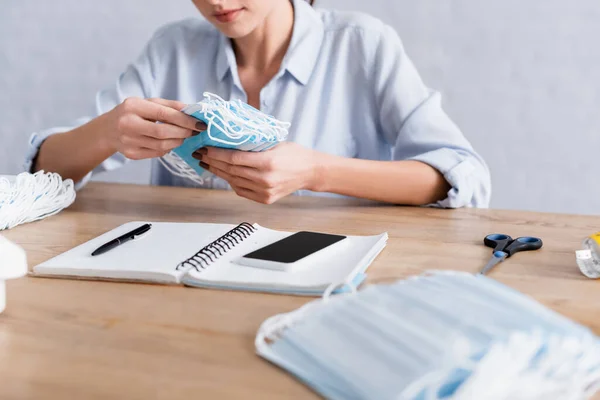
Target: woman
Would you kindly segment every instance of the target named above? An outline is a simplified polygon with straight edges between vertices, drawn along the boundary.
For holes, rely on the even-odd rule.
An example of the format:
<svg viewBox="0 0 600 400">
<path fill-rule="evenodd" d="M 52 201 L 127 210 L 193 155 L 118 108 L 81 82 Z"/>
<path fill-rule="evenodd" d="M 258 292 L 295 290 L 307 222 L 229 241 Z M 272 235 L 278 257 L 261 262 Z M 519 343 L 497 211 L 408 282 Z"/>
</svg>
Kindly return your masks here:
<svg viewBox="0 0 600 400">
<path fill-rule="evenodd" d="M 327 192 L 399 204 L 451 207 L 475 206 L 486 207 L 491 194 L 488 168 L 442 109 L 440 95 L 427 89 L 407 56 L 395 31 L 374 18 L 356 13 L 316 10 L 303 0 L 192 0 L 207 21 L 193 19 L 170 24 L 158 30 L 135 62 L 129 65 L 113 87 L 96 95 L 97 116 L 71 128 L 57 128 L 32 135 L 26 169 L 54 171 L 83 185 L 94 173 L 119 167 L 129 159 L 156 158 L 180 145 L 184 139 L 206 129 L 205 125 L 179 111 L 187 104 L 199 101 L 204 91 L 215 93 L 225 99 L 240 99 L 281 120 L 293 123 L 287 141 L 262 154 L 212 148 L 198 149 L 194 154 L 204 168 L 217 175 L 204 186 L 216 188 L 231 188 L 239 195 L 262 203 L 272 203 L 291 193 Z M 151 178 L 153 184 L 190 186 L 190 182 L 172 175 L 154 159 Z"/>
</svg>

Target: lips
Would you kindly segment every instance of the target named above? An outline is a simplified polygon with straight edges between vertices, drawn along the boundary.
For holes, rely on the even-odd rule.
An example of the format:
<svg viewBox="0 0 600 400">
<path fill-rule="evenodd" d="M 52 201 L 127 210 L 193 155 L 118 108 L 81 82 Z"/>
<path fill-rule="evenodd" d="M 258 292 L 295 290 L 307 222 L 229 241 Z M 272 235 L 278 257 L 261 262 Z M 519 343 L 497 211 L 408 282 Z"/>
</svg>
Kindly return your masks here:
<svg viewBox="0 0 600 400">
<path fill-rule="evenodd" d="M 243 10 L 243 8 L 239 8 L 241 9 L 224 10 L 213 14 L 215 18 L 218 21 L 222 23 L 226 23 L 234 21 L 239 15 Z"/>
</svg>

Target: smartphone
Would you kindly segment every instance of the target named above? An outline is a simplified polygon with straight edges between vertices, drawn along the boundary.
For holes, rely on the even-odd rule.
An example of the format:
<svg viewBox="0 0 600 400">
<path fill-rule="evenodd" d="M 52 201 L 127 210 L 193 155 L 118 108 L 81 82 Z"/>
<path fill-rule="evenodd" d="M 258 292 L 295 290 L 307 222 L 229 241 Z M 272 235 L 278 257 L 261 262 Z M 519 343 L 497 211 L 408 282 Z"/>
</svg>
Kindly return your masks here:
<svg viewBox="0 0 600 400">
<path fill-rule="evenodd" d="M 301 231 L 247 254 L 239 259 L 238 263 L 244 265 L 253 267 L 286 271 L 296 267 L 320 256 L 345 242 L 346 236 L 305 231 Z"/>
</svg>

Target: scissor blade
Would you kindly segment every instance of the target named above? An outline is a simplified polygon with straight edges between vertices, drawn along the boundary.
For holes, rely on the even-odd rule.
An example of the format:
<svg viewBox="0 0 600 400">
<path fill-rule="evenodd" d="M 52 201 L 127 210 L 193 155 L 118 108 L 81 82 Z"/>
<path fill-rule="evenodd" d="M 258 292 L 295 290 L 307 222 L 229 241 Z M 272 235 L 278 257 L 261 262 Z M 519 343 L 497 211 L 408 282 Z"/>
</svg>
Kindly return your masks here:
<svg viewBox="0 0 600 400">
<path fill-rule="evenodd" d="M 507 256 L 507 254 L 503 252 L 495 252 L 492 257 L 489 261 L 480 272 L 479 274 L 485 275 L 488 272 L 496 265 L 504 260 Z"/>
</svg>

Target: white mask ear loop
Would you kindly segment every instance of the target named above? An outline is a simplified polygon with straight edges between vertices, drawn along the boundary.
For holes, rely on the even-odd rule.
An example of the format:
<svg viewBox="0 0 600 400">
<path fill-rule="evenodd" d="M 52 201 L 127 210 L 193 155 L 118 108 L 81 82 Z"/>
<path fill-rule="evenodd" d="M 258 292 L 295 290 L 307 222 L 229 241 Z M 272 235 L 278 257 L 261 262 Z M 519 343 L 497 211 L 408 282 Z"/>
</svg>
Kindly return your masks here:
<svg viewBox="0 0 600 400">
<path fill-rule="evenodd" d="M 308 303 L 296 310 L 291 312 L 276 315 L 269 318 L 262 323 L 255 339 L 255 344 L 256 348 L 261 348 L 266 345 L 268 345 L 268 342 L 276 340 L 278 336 L 282 334 L 284 330 L 292 326 L 295 322 L 300 321 L 316 309 L 322 306 L 322 301 L 316 300 Z"/>
<path fill-rule="evenodd" d="M 330 284 L 326 289 L 323 294 L 322 298 L 324 303 L 327 303 L 335 290 L 339 289 L 343 289 L 347 287 L 351 288 L 350 289 L 350 293 L 348 293 L 354 295 L 358 292 L 357 291 L 356 287 L 350 282 L 346 281 L 343 282 L 335 283 Z"/>
<path fill-rule="evenodd" d="M 192 168 L 179 156 L 173 152 L 169 152 L 163 156 L 158 159 L 161 164 L 172 174 L 176 176 L 188 179 L 193 182 L 199 185 L 203 185 L 205 180 L 202 176 L 198 175 L 198 173 Z"/>
</svg>

